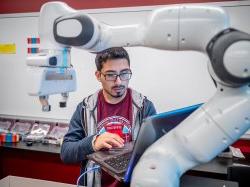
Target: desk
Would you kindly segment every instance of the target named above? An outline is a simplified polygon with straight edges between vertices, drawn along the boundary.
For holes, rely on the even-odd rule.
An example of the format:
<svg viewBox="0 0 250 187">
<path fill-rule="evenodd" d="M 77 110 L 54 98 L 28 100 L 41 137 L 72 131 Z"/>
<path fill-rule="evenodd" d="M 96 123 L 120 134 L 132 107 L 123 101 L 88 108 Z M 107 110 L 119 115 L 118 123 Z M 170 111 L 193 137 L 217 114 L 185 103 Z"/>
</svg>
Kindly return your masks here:
<svg viewBox="0 0 250 187">
<path fill-rule="evenodd" d="M 209 178 L 193 176 L 191 176 L 185 175 L 181 177 L 180 182 L 180 187 L 238 187 L 238 183 L 237 182 L 222 180 Z"/>
<path fill-rule="evenodd" d="M 4 143 L 0 144 L 0 178 L 7 177 L 5 176 L 11 175 L 31 178 L 47 180 L 66 183 L 75 184 L 78 177 L 80 173 L 80 169 L 79 164 L 65 164 L 61 162 L 60 155 L 60 146 L 52 145 L 44 145 L 40 143 L 35 143 L 31 146 L 27 146 L 25 142 L 13 143 L 15 144 L 8 143 Z"/>
<path fill-rule="evenodd" d="M 40 143 L 35 143 L 31 146 L 28 146 L 23 142 L 13 144 L 9 143 L 0 144 L 0 178 L 10 175 L 33 178 L 67 183 L 74 184 L 80 173 L 80 168 L 79 164 L 70 165 L 62 163 L 60 156 L 60 147 L 55 145 L 44 145 Z M 237 160 L 225 158 L 218 158 L 218 157 L 206 164 L 198 166 L 187 172 L 187 174 L 193 175 L 213 178 L 218 179 L 226 179 L 227 175 L 227 167 L 235 163 L 250 164 L 250 157 L 246 160 Z"/>
<path fill-rule="evenodd" d="M 25 142 L 19 141 L 21 142 L 15 143 L 0 143 L 0 148 L 2 147 L 4 149 L 22 150 L 33 151 L 48 153 L 60 154 L 60 151 L 61 147 L 56 145 L 49 144 L 35 143 L 31 146 L 27 146 Z"/>
<path fill-rule="evenodd" d="M 227 158 L 217 157 L 207 163 L 199 165 L 187 172 L 189 174 L 194 175 L 207 177 L 219 179 L 226 179 L 227 177 L 227 167 L 236 163 L 239 164 L 243 164 L 250 165 L 250 157 L 247 156 L 246 159 Z"/>
</svg>

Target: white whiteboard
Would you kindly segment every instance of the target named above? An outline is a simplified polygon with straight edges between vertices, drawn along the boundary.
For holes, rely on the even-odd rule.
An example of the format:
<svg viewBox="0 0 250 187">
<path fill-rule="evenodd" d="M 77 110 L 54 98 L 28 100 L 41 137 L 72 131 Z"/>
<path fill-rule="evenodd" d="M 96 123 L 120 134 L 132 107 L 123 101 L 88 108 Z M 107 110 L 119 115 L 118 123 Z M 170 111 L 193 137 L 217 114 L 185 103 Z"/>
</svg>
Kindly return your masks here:
<svg viewBox="0 0 250 187">
<path fill-rule="evenodd" d="M 60 95 L 50 96 L 49 101 L 52 106 L 52 112 L 42 112 L 38 98 L 29 96 L 26 89 L 29 83 L 26 77 L 26 66 L 25 61 L 27 53 L 27 37 L 31 37 L 38 36 L 38 13 L 26 14 L 4 15 L 0 16 L 0 43 L 15 43 L 17 48 L 16 54 L 8 55 L 0 54 L 0 115 L 37 118 L 44 118 L 53 119 L 59 121 L 68 121 L 72 115 L 77 104 L 86 96 L 96 91 L 100 86 L 94 75 L 95 70 L 94 55 L 79 49 L 72 49 L 72 63 L 77 72 L 77 83 L 78 87 L 76 92 L 71 93 L 67 104 L 67 108 L 59 108 Z M 207 70 L 207 57 L 197 52 L 176 52 L 164 51 L 140 47 L 127 48 L 131 59 L 131 67 L 133 72 L 133 76 L 130 82 L 130 87 L 134 88 L 146 95 L 149 99 L 153 101 L 158 112 L 162 112 L 195 104 L 205 102 L 214 94 L 216 90 L 210 77 Z M 132 7 L 130 8 L 104 9 L 96 10 L 88 10 L 86 11 L 99 20 L 112 25 L 117 25 L 138 23 L 145 19 L 149 11 L 157 7 Z M 244 1 L 243 3 L 223 4 L 230 15 L 232 26 L 244 31 L 250 33 L 250 1 Z"/>
</svg>

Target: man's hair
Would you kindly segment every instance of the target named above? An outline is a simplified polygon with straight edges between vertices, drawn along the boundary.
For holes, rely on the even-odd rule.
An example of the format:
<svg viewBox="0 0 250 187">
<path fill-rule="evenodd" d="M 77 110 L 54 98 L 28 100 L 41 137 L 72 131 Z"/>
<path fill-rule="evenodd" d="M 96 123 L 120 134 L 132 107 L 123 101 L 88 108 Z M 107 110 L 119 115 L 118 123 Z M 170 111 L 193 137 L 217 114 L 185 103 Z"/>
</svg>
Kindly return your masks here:
<svg viewBox="0 0 250 187">
<path fill-rule="evenodd" d="M 109 48 L 97 53 L 95 60 L 96 66 L 98 71 L 101 71 L 102 68 L 104 63 L 108 60 L 116 59 L 120 59 L 124 58 L 127 59 L 129 65 L 130 67 L 130 61 L 129 56 L 126 50 L 122 47 L 111 47 L 113 48 Z"/>
</svg>

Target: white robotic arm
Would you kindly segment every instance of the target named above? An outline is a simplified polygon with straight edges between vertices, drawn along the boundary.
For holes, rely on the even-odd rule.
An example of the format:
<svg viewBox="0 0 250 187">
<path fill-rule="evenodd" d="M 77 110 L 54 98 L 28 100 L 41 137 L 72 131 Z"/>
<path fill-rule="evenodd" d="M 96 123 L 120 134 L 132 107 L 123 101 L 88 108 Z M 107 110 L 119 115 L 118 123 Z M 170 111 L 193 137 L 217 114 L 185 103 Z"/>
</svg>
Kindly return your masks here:
<svg viewBox="0 0 250 187">
<path fill-rule="evenodd" d="M 76 87 L 76 83 L 75 70 L 71 67 L 70 56 L 70 47 L 72 46 L 84 49 L 94 53 L 110 47 L 117 46 L 143 46 L 166 50 L 195 50 L 205 52 L 207 44 L 214 35 L 228 27 L 228 19 L 224 11 L 215 7 L 189 6 L 171 6 L 154 11 L 143 23 L 134 25 L 112 26 L 99 22 L 92 17 L 82 12 L 78 12 L 65 4 L 60 2 L 51 2 L 43 5 L 40 12 L 39 25 L 39 34 L 41 41 L 40 53 L 27 56 L 28 73 L 31 83 L 29 87 L 29 94 L 35 96 L 39 96 L 44 111 L 49 111 L 48 95 L 62 93 L 63 99 L 60 105 L 65 107 L 68 92 L 75 91 Z"/>
<path fill-rule="evenodd" d="M 30 82 L 28 89 L 29 95 L 34 96 L 39 96 L 39 99 L 42 105 L 42 111 L 50 111 L 51 107 L 49 104 L 48 99 L 49 95 L 54 94 L 62 94 L 62 100 L 60 103 L 60 107 L 66 107 L 66 102 L 68 97 L 68 93 L 76 90 L 76 74 L 74 69 L 71 64 L 70 55 L 71 45 L 64 45 L 55 41 L 53 32 L 54 26 L 54 21 L 62 16 L 75 13 L 76 11 L 65 4 L 57 2 L 53 2 L 44 5 L 41 9 L 40 13 L 39 22 L 39 34 L 41 42 L 39 53 L 35 54 L 32 54 L 27 57 L 28 73 L 28 78 Z M 68 28 L 72 26 L 76 29 L 71 30 L 71 35 L 74 35 L 74 30 L 78 29 L 73 25 L 68 25 Z"/>
<path fill-rule="evenodd" d="M 71 9 L 62 3 L 46 3 L 41 10 L 41 17 L 43 25 L 41 29 L 44 32 L 39 35 L 45 36 L 45 39 L 58 45 L 58 43 L 68 46 L 74 46 L 93 52 L 97 52 L 110 47 L 121 46 L 143 46 L 166 50 L 193 50 L 205 52 L 207 43 L 219 32 L 227 28 L 229 23 L 227 15 L 222 9 L 214 7 L 198 6 L 170 6 L 153 11 L 143 23 L 132 25 L 112 26 L 99 22 L 92 17 L 84 13 L 71 11 L 71 13 L 65 13 L 65 16 L 61 16 L 56 19 L 51 18 L 51 17 L 47 10 L 53 7 L 57 7 L 55 10 L 60 8 L 65 9 Z M 46 33 L 44 29 L 45 27 L 53 28 L 53 32 Z M 49 38 L 45 35 L 50 33 Z M 52 23 L 50 19 L 55 20 Z M 48 23 L 44 22 L 49 19 Z"/>
<path fill-rule="evenodd" d="M 217 85 L 217 92 L 207 103 L 202 106 L 176 128 L 153 144 L 143 155 L 133 172 L 131 186 L 135 187 L 160 186 L 175 187 L 179 185 L 179 177 L 187 170 L 199 164 L 210 160 L 240 137 L 250 126 L 250 100 L 249 96 L 250 90 L 250 35 L 245 33 L 229 28 L 229 18 L 223 9 L 217 7 L 188 5 L 182 6 L 170 6 L 153 11 L 143 23 L 134 25 L 112 26 L 101 23 L 85 13 L 75 11 L 63 3 L 54 2 L 45 4 L 41 10 L 39 30 L 44 57 L 39 54 L 27 59 L 27 63 L 31 68 L 31 72 L 35 69 L 45 68 L 44 73 L 48 78 L 47 71 L 51 68 L 57 69 L 72 70 L 69 59 L 71 46 L 78 47 L 94 53 L 113 46 L 143 46 L 166 50 L 192 50 L 199 51 L 209 56 L 210 60 L 208 65 L 209 71 Z M 64 75 L 72 80 L 69 84 L 73 82 L 74 74 L 62 72 L 59 76 L 53 72 L 50 79 L 55 87 L 42 86 L 46 81 L 42 78 L 39 85 L 41 92 L 49 88 L 46 94 L 55 93 L 62 93 L 62 84 L 66 83 Z M 63 92 L 71 91 L 70 87 L 66 88 Z M 60 85 L 57 77 L 62 76 Z M 44 96 L 35 91 L 38 96 Z"/>
</svg>

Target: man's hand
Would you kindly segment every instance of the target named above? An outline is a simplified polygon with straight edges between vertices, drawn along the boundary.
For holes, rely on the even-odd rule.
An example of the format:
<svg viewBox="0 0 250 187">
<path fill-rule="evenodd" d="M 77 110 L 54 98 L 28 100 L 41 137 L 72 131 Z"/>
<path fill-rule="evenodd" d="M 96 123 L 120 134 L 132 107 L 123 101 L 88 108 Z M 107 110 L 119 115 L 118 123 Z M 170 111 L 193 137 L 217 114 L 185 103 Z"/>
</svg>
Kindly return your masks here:
<svg viewBox="0 0 250 187">
<path fill-rule="evenodd" d="M 124 141 L 119 135 L 107 132 L 104 133 L 98 136 L 94 142 L 93 147 L 95 151 L 99 151 L 99 150 L 104 148 L 105 149 L 111 149 L 113 147 L 118 147 L 120 148 L 124 146 Z"/>
</svg>

